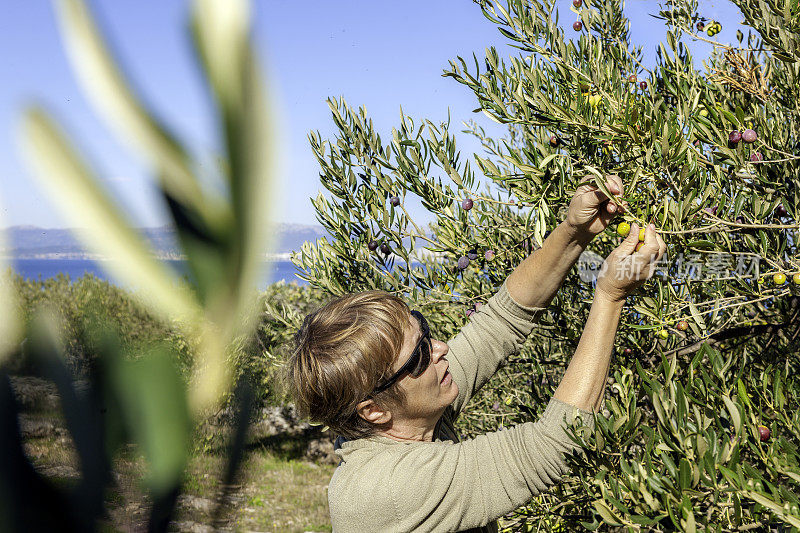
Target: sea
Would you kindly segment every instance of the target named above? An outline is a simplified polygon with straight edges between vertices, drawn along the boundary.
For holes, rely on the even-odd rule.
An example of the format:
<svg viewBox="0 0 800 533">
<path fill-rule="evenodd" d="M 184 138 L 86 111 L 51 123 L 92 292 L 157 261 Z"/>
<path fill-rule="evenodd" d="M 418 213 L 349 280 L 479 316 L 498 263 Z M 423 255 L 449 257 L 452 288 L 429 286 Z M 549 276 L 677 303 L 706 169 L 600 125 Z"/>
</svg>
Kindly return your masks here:
<svg viewBox="0 0 800 533">
<path fill-rule="evenodd" d="M 53 278 L 60 273 L 68 276 L 72 280 L 76 280 L 88 272 L 99 278 L 120 285 L 104 268 L 103 262 L 86 259 L 12 259 L 8 261 L 12 269 L 24 278 L 32 280 Z M 299 285 L 308 285 L 308 283 L 296 276 L 299 271 L 291 261 L 270 261 L 265 263 L 262 279 L 259 283 L 259 288 L 263 290 L 269 285 L 282 280 L 288 283 L 295 282 Z M 186 261 L 177 260 L 164 261 L 181 274 L 187 273 Z"/>
</svg>

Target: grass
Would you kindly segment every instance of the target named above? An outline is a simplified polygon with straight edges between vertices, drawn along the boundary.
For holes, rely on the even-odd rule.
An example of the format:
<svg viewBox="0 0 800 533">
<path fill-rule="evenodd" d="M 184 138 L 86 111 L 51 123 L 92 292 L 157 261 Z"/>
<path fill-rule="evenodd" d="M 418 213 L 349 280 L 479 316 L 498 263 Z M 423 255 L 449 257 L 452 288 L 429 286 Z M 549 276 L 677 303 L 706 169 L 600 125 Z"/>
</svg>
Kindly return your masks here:
<svg viewBox="0 0 800 533">
<path fill-rule="evenodd" d="M 315 463 L 298 458 L 303 435 L 295 439 L 260 439 L 250 446 L 236 485 L 231 490 L 222 514 L 222 522 L 226 530 L 240 531 L 320 532 L 331 531 L 327 500 L 327 487 L 335 466 Z M 109 490 L 106 499 L 110 514 L 109 521 L 101 526 L 103 531 L 139 531 L 150 510 L 140 484 L 146 473 L 146 463 L 133 446 L 122 451 L 114 461 L 115 482 Z M 224 470 L 224 457 L 214 452 L 197 452 L 190 459 L 186 474 L 181 502 L 174 519 L 173 530 L 187 529 L 194 524 L 212 525 L 213 514 L 222 489 L 219 478 Z M 36 468 L 58 483 L 74 484 L 80 463 L 70 437 L 51 436 L 42 438 L 29 438 L 25 444 L 26 452 Z M 38 418 L 40 414 L 30 413 Z"/>
<path fill-rule="evenodd" d="M 328 511 L 327 494 L 327 486 L 334 469 L 331 465 L 319 465 L 304 461 L 283 459 L 266 450 L 251 454 L 243 468 L 245 475 L 242 492 L 245 499 L 240 511 L 233 517 L 232 524 L 236 530 L 287 531 L 331 531 Z"/>
</svg>

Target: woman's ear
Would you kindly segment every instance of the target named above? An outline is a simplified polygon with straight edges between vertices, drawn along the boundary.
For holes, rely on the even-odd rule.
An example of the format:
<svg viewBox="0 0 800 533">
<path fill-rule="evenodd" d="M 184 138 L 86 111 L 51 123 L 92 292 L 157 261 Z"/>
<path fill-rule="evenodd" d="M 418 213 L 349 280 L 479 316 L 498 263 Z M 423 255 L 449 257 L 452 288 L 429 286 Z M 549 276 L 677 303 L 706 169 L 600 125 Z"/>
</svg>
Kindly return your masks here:
<svg viewBox="0 0 800 533">
<path fill-rule="evenodd" d="M 375 425 L 383 425 L 387 423 L 392 419 L 392 412 L 380 406 L 371 399 L 367 399 L 359 403 L 357 407 L 357 412 L 359 416 L 368 422 Z"/>
</svg>

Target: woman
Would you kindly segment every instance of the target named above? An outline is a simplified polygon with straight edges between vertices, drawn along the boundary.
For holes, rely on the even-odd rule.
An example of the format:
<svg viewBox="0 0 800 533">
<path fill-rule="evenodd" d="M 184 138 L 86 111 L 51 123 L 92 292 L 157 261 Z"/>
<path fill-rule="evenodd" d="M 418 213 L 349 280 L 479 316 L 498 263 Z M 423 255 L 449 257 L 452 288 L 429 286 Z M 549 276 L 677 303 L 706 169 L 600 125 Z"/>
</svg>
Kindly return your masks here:
<svg viewBox="0 0 800 533">
<path fill-rule="evenodd" d="M 600 409 L 618 322 L 626 296 L 650 277 L 666 246 L 651 224 L 647 229 L 644 245 L 636 252 L 639 230 L 635 224 L 626 240 L 609 255 L 598 278 L 592 307 L 579 345 L 541 419 L 461 442 L 452 424 L 466 403 L 511 355 L 518 352 L 582 251 L 624 206 L 610 201 L 596 186 L 581 186 L 571 200 L 567 218 L 548 237 L 541 247 L 519 264 L 500 288 L 448 344 L 431 338 L 425 318 L 398 298 L 378 290 L 341 296 L 306 318 L 296 337 L 297 347 L 288 365 L 288 381 L 300 413 L 348 439 L 337 453 L 342 457 L 327 490 L 334 532 L 435 531 L 497 531 L 496 519 L 529 501 L 531 497 L 553 485 L 567 470 L 563 456 L 576 448 L 564 428 L 576 418 L 592 426 L 594 413 Z M 620 178 L 609 177 L 605 187 L 616 196 L 624 192 Z"/>
</svg>

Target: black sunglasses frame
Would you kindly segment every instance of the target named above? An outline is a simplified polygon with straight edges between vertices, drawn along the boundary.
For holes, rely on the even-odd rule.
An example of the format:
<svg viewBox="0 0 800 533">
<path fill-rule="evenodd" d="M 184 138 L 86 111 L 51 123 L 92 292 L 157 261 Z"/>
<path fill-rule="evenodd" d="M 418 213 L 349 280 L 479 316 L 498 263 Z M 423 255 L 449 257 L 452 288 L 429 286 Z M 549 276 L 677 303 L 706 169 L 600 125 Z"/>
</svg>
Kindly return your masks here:
<svg viewBox="0 0 800 533">
<path fill-rule="evenodd" d="M 432 344 L 429 326 L 423 315 L 418 311 L 412 309 L 411 314 L 419 321 L 422 331 L 422 335 L 407 362 L 383 384 L 375 388 L 371 394 L 373 396 L 384 391 L 393 385 L 403 374 L 407 372 L 413 377 L 418 377 L 427 369 L 431 362 L 432 358 Z"/>
</svg>

